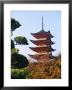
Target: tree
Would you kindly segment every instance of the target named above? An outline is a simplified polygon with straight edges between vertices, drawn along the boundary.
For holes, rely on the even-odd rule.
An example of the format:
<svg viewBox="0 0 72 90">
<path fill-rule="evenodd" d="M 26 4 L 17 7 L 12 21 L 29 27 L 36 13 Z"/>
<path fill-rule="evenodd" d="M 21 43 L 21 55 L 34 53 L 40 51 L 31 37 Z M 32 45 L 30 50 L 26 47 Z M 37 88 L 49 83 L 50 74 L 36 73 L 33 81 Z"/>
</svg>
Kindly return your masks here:
<svg viewBox="0 0 72 90">
<path fill-rule="evenodd" d="M 20 54 L 18 54 L 19 50 L 15 48 L 15 45 L 13 40 L 11 40 L 11 67 L 14 68 L 22 68 L 27 66 L 29 62 L 28 61 L 26 57 Z M 14 31 L 22 25 L 18 22 L 18 21 L 13 18 L 11 18 L 11 35 L 13 32 Z M 15 39 L 16 43 L 20 44 L 24 44 L 27 45 L 28 43 L 27 44 L 27 39 L 24 37 L 18 36 L 20 37 L 18 37 Z"/>
<path fill-rule="evenodd" d="M 11 49 L 15 48 L 15 46 L 13 40 L 11 40 Z"/>
<path fill-rule="evenodd" d="M 16 30 L 15 29 L 19 28 L 21 25 L 18 21 L 13 18 L 11 18 L 11 34 L 12 36 L 12 32 Z M 15 41 L 11 40 L 11 49 L 15 48 L 14 42 Z"/>
<path fill-rule="evenodd" d="M 17 44 L 21 44 L 28 45 L 28 42 L 26 38 L 21 36 L 18 36 L 14 38 L 14 40 L 16 43 Z"/>
<path fill-rule="evenodd" d="M 26 57 L 20 54 L 16 53 L 14 53 L 13 55 L 12 53 L 11 60 L 11 64 L 12 68 L 23 68 L 27 66 L 28 66 L 29 63 Z"/>
<path fill-rule="evenodd" d="M 11 32 L 15 31 L 15 29 L 19 28 L 21 25 L 18 21 L 13 18 L 11 18 Z"/>
</svg>

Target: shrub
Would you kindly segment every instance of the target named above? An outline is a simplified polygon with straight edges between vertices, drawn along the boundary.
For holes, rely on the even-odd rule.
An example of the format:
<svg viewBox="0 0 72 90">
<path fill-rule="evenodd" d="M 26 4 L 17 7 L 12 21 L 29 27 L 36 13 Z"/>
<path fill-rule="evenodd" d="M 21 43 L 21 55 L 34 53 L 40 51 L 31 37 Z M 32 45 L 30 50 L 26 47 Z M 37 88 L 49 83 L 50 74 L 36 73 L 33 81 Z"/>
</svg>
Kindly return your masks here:
<svg viewBox="0 0 72 90">
<path fill-rule="evenodd" d="M 14 38 L 14 40 L 16 43 L 17 44 L 21 44 L 28 45 L 28 42 L 26 38 L 21 36 L 18 36 Z"/>
<path fill-rule="evenodd" d="M 11 18 L 11 32 L 15 31 L 15 29 L 19 28 L 21 25 L 18 21 L 13 18 Z"/>
<path fill-rule="evenodd" d="M 30 72 L 26 69 L 22 68 L 24 69 L 11 69 L 11 78 L 14 79 L 25 79 L 31 76 Z"/>
<path fill-rule="evenodd" d="M 12 68 L 21 68 L 26 67 L 29 63 L 26 57 L 20 54 L 15 53 L 11 55 L 11 64 Z"/>
</svg>

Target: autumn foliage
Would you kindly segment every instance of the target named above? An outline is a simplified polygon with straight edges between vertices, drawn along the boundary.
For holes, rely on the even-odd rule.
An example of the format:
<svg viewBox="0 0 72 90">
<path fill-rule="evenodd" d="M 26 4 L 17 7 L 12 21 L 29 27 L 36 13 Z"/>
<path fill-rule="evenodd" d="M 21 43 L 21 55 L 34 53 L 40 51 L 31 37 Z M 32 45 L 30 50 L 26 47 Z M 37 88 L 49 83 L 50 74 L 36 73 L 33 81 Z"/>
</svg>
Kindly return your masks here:
<svg viewBox="0 0 72 90">
<path fill-rule="evenodd" d="M 32 76 L 28 78 L 32 79 L 60 79 L 61 77 L 61 62 L 60 58 L 56 58 L 56 59 L 46 62 L 41 62 L 33 64 L 31 64 L 27 67 L 28 71 L 31 71 L 31 74 Z"/>
</svg>

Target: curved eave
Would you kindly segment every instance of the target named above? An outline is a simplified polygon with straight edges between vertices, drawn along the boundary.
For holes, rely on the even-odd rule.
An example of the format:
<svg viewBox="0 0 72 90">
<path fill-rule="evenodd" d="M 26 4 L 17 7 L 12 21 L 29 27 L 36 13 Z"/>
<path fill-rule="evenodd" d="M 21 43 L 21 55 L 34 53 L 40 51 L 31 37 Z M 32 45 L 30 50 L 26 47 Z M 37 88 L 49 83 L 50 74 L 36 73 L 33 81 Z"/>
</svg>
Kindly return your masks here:
<svg viewBox="0 0 72 90">
<path fill-rule="evenodd" d="M 44 59 L 48 58 L 52 58 L 54 57 L 50 55 L 50 56 L 46 54 L 44 54 L 36 55 L 38 54 L 32 55 L 27 54 L 32 58 L 35 59 L 39 60 L 37 59 Z"/>
<path fill-rule="evenodd" d="M 48 47 L 29 47 L 30 49 L 34 51 L 39 53 L 42 52 L 49 52 L 54 51 L 56 50 Z"/>
<path fill-rule="evenodd" d="M 55 36 L 51 35 L 51 39 L 52 38 Z"/>
<path fill-rule="evenodd" d="M 55 44 L 55 42 L 52 43 Z"/>
<path fill-rule="evenodd" d="M 52 49 L 52 51 L 55 51 L 57 49 Z"/>
<path fill-rule="evenodd" d="M 31 33 L 32 35 L 37 34 L 46 33 L 51 34 L 49 29 L 49 31 L 48 31 L 42 30 L 36 33 Z"/>
<path fill-rule="evenodd" d="M 51 45 L 55 43 L 53 42 L 50 40 L 51 41 L 46 40 L 30 40 L 33 44 L 41 46 L 39 45 Z"/>
<path fill-rule="evenodd" d="M 43 33 L 31 33 L 31 35 L 35 35 L 46 34 L 51 36 L 54 37 L 51 33 L 45 32 L 41 32 Z"/>
<path fill-rule="evenodd" d="M 33 34 L 31 35 L 37 39 L 49 38 L 48 39 L 55 37 L 54 36 L 45 34 L 35 34 L 37 35 Z"/>
</svg>

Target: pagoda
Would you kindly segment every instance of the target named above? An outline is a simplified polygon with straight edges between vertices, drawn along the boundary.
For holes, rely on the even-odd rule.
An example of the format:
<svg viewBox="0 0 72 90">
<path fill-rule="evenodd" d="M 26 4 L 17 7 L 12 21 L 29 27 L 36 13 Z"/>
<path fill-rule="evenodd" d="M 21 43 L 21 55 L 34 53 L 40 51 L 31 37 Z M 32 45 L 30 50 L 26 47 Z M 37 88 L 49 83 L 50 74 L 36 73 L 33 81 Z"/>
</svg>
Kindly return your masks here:
<svg viewBox="0 0 72 90">
<path fill-rule="evenodd" d="M 30 40 L 32 43 L 36 45 L 36 47 L 29 47 L 29 48 L 37 53 L 37 54 L 32 55 L 28 55 L 32 58 L 35 59 L 40 62 L 43 62 L 44 60 L 44 62 L 49 60 L 53 58 L 52 51 L 55 51 L 55 49 L 52 49 L 51 45 L 52 45 L 55 43 L 51 41 L 51 38 L 55 37 L 51 35 L 50 31 L 47 31 L 47 33 L 44 29 L 43 20 L 43 16 L 42 18 L 42 30 L 36 33 L 32 33 L 30 34 L 38 40 Z"/>
</svg>

